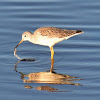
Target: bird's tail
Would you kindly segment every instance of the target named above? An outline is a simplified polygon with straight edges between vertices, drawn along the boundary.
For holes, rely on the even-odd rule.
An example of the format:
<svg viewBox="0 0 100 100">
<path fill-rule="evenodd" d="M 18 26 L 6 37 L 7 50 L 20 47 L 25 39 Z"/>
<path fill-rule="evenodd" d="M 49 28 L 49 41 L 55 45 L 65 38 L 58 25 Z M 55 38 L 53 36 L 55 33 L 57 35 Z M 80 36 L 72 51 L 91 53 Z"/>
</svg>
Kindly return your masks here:
<svg viewBox="0 0 100 100">
<path fill-rule="evenodd" d="M 76 33 L 84 33 L 84 32 L 80 30 L 76 30 Z"/>
<path fill-rule="evenodd" d="M 76 33 L 75 33 L 71 35 L 66 37 L 65 39 L 67 39 L 76 35 L 78 35 L 85 32 L 81 31 L 81 30 L 74 30 L 74 33 L 76 31 Z"/>
</svg>

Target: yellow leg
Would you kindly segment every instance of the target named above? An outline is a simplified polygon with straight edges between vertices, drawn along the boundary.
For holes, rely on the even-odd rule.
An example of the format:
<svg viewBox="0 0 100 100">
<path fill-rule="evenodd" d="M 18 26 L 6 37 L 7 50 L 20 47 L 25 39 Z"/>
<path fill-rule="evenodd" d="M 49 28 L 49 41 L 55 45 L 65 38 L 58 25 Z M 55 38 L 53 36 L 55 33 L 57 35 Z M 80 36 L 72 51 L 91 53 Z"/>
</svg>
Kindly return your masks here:
<svg viewBox="0 0 100 100">
<path fill-rule="evenodd" d="M 51 58 L 52 60 L 54 56 L 54 52 L 53 47 L 54 46 L 50 47 L 51 54 Z"/>
<path fill-rule="evenodd" d="M 53 47 L 54 46 L 50 47 L 51 55 L 51 67 L 50 72 L 54 71 L 53 70 L 54 60 L 54 52 Z"/>
</svg>

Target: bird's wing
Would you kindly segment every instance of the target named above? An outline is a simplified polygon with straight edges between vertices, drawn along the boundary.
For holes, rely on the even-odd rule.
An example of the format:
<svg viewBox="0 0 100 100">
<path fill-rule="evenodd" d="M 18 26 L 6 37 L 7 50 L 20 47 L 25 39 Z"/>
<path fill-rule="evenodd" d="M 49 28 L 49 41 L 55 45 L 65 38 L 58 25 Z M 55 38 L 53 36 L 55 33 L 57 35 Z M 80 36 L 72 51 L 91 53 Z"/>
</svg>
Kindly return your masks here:
<svg viewBox="0 0 100 100">
<path fill-rule="evenodd" d="M 49 38 L 56 37 L 61 38 L 66 37 L 72 35 L 76 33 L 76 30 L 71 30 L 61 29 L 53 27 L 43 27 L 38 29 L 33 33 L 35 34 L 39 34 L 43 36 L 48 36 Z"/>
</svg>

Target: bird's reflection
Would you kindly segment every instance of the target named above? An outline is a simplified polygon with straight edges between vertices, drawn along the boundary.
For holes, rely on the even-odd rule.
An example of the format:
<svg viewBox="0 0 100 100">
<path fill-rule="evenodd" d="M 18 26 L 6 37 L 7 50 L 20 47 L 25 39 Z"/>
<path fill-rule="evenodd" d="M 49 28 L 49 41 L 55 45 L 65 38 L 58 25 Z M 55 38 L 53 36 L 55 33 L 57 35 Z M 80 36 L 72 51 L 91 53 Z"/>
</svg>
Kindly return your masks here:
<svg viewBox="0 0 100 100">
<path fill-rule="evenodd" d="M 42 90 L 50 92 L 70 92 L 68 91 L 64 91 L 63 89 L 63 91 L 52 87 L 50 86 L 43 86 L 33 87 L 29 85 L 28 85 L 23 86 L 27 89 L 32 89 L 33 88 L 37 90 Z"/>
<path fill-rule="evenodd" d="M 22 61 L 18 61 L 15 65 L 15 71 L 21 74 L 21 79 L 22 79 L 24 83 L 40 83 L 55 84 L 68 84 L 78 86 L 79 86 L 81 85 L 77 83 L 73 83 L 75 82 L 73 81 L 82 80 L 75 77 L 69 76 L 71 75 L 60 74 L 53 71 L 54 72 L 36 72 L 27 74 L 27 75 L 23 73 L 18 71 L 17 68 L 17 64 L 21 62 Z M 27 85 L 25 85 L 25 88 L 28 89 L 32 89 L 33 88 L 39 90 L 43 90 L 51 92 L 58 92 L 59 90 L 50 86 L 42 86 L 34 87 Z"/>
</svg>

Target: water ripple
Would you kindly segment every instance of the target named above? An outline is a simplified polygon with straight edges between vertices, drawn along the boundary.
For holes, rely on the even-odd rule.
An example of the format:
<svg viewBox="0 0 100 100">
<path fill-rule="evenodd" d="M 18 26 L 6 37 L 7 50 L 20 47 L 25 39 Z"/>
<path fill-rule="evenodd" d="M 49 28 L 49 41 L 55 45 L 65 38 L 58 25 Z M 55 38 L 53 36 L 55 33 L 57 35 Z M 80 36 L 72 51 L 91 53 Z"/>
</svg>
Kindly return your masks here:
<svg viewBox="0 0 100 100">
<path fill-rule="evenodd" d="M 33 92 L 34 94 L 34 99 L 50 99 L 48 98 L 53 99 L 57 98 L 62 99 L 66 99 L 66 97 L 69 99 L 81 100 L 82 98 L 85 99 L 88 97 L 88 99 L 98 99 L 100 98 L 99 93 L 100 93 L 99 89 L 100 85 L 97 83 L 99 83 L 100 69 L 100 61 L 99 63 L 100 55 L 100 23 L 99 19 L 100 15 L 100 0 L 44 0 L 16 0 L 18 1 L 10 0 L 1 0 L 0 3 L 0 59 L 1 68 L 0 73 L 0 81 L 1 79 L 0 85 L 2 89 L 1 89 L 0 93 L 2 96 L 1 100 L 2 99 L 12 98 L 20 99 L 18 98 L 27 99 L 32 99 L 33 97 Z M 63 41 L 59 43 L 54 46 L 55 54 L 54 59 L 55 57 L 54 69 L 55 71 L 64 75 L 68 74 L 72 76 L 79 77 L 79 79 L 85 79 L 83 80 L 74 80 L 75 84 L 78 83 L 82 84 L 84 86 L 63 85 L 59 85 L 35 83 L 23 83 L 22 80 L 22 76 L 24 72 L 26 74 L 40 72 L 49 70 L 51 65 L 50 56 L 50 49 L 47 47 L 42 46 L 38 45 L 33 45 L 32 43 L 26 42 L 25 42 L 18 47 L 18 55 L 23 58 L 34 58 L 37 60 L 34 62 L 21 62 L 18 66 L 18 70 L 23 73 L 16 73 L 14 70 L 14 67 L 17 61 L 18 61 L 16 57 L 14 57 L 13 52 L 14 47 L 16 46 L 21 39 L 21 34 L 25 31 L 29 31 L 34 32 L 37 28 L 41 27 L 45 27 L 43 26 L 49 26 L 67 29 L 83 30 L 84 32 L 83 34 L 79 35 L 73 37 L 68 40 Z M 59 88 L 60 90 L 64 90 L 64 91 L 68 90 L 68 92 L 64 93 L 55 93 L 55 95 L 52 93 L 44 92 L 40 92 L 39 88 L 48 88 L 46 87 L 53 89 Z M 27 86 L 31 86 L 31 89 L 27 90 Z M 36 91 L 34 87 L 38 88 L 37 89 Z M 25 86 L 26 84 L 26 88 L 24 88 Z M 73 96 L 73 92 L 74 90 L 74 94 Z M 3 95 L 7 95 L 7 97 L 5 96 Z M 47 85 L 49 86 L 44 86 Z"/>
</svg>

